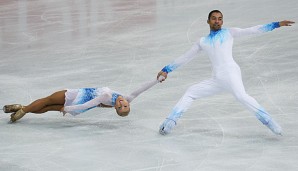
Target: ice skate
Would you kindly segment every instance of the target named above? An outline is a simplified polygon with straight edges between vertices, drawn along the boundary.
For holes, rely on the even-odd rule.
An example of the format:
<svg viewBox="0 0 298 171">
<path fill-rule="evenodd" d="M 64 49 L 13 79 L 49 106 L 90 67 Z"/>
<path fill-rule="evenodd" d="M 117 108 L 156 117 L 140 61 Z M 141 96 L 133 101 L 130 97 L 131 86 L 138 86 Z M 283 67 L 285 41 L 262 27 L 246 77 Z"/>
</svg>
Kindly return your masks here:
<svg viewBox="0 0 298 171">
<path fill-rule="evenodd" d="M 12 114 L 11 115 L 11 119 L 10 120 L 12 123 L 20 119 L 26 114 L 23 110 L 24 109 L 21 109 L 16 112 Z"/>
<path fill-rule="evenodd" d="M 22 108 L 23 106 L 20 104 L 14 104 L 10 105 L 7 105 L 3 106 L 3 111 L 6 113 L 11 113 L 16 112 Z"/>
<path fill-rule="evenodd" d="M 272 119 L 266 124 L 265 124 L 271 131 L 277 135 L 282 135 L 282 128 Z"/>
</svg>

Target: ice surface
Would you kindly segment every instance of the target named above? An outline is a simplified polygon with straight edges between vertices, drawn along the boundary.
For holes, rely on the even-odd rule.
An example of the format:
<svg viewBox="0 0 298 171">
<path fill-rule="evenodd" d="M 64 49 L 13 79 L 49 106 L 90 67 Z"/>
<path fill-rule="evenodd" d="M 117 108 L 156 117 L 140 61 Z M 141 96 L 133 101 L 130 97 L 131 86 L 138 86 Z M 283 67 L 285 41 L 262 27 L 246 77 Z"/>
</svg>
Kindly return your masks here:
<svg viewBox="0 0 298 171">
<path fill-rule="evenodd" d="M 27 114 L 23 119 L 14 124 L 8 124 L 9 114 L 0 113 L 0 170 L 73 170 L 134 171 L 212 171 L 217 170 L 237 171 L 241 170 L 252 171 L 277 171 L 284 170 L 291 171 L 298 170 L 298 118 L 297 114 L 298 88 L 298 35 L 297 24 L 291 27 L 284 27 L 257 37 L 241 38 L 234 41 L 234 57 L 241 67 L 246 90 L 251 95 L 270 112 L 272 116 L 282 127 L 284 132 L 282 137 L 277 136 L 259 122 L 255 117 L 228 94 L 218 95 L 195 102 L 190 109 L 181 119 L 171 134 L 163 136 L 158 133 L 159 126 L 188 87 L 197 82 L 209 78 L 211 74 L 210 65 L 206 54 L 202 53 L 190 63 L 169 75 L 167 81 L 152 88 L 133 101 L 130 116 L 123 118 L 117 116 L 113 109 L 94 109 L 75 117 L 68 115 L 64 117 L 58 112 L 49 112 L 42 115 Z M 91 0 L 87 1 L 55 0 L 47 1 L 21 0 L 17 1 L 1 0 L 0 5 L 0 83 L 0 105 L 15 103 L 27 104 L 37 99 L 66 88 L 95 87 L 107 86 L 125 94 L 130 92 L 146 81 L 155 77 L 160 69 L 190 48 L 192 43 L 210 31 L 206 22 L 209 11 L 219 9 L 224 13 L 224 27 L 239 27 L 243 28 L 285 19 L 298 21 L 298 6 L 296 0 L 227 0 L 223 1 L 209 0 L 148 0 L 144 1 L 136 0 Z"/>
</svg>

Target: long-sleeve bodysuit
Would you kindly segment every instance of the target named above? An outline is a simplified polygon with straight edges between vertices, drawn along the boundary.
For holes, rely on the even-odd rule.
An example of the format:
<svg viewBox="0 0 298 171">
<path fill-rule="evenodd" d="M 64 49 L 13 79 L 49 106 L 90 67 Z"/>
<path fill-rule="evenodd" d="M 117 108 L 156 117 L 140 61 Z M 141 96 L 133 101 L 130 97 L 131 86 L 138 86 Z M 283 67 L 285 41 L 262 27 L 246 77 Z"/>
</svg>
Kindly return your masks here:
<svg viewBox="0 0 298 171">
<path fill-rule="evenodd" d="M 115 104 L 117 97 L 121 94 L 117 92 L 112 90 L 107 87 L 102 87 L 104 88 L 89 88 L 71 89 L 67 89 L 65 95 L 66 102 L 65 100 L 64 108 L 65 112 L 69 113 L 73 115 L 76 115 L 98 106 L 100 104 L 102 104 L 110 106 L 115 106 Z M 130 102 L 134 99 L 139 95 L 153 86 L 159 82 L 160 81 L 156 80 L 156 79 L 145 83 L 139 88 L 131 93 L 131 94 L 127 96 L 123 95 L 124 98 L 129 102 Z"/>
<path fill-rule="evenodd" d="M 237 37 L 267 32 L 279 27 L 279 22 L 274 22 L 269 24 L 256 26 L 244 29 L 237 28 L 223 29 L 216 31 L 211 31 L 209 35 L 205 37 L 203 37 L 193 45 L 191 49 L 168 65 L 161 70 L 168 73 L 185 64 L 193 59 L 199 51 L 206 51 L 212 64 L 213 71 L 213 75 L 211 78 L 190 86 L 183 96 L 176 105 L 168 118 L 176 122 L 181 116 L 190 106 L 194 100 L 198 99 L 226 91 L 234 95 L 234 97 L 256 116 L 263 124 L 270 127 L 272 123 L 275 130 L 270 129 L 275 133 L 280 134 L 281 128 L 273 120 L 263 107 L 259 105 L 257 101 L 246 93 L 242 80 L 241 71 L 238 65 L 234 60 L 232 54 L 233 39 Z"/>
</svg>

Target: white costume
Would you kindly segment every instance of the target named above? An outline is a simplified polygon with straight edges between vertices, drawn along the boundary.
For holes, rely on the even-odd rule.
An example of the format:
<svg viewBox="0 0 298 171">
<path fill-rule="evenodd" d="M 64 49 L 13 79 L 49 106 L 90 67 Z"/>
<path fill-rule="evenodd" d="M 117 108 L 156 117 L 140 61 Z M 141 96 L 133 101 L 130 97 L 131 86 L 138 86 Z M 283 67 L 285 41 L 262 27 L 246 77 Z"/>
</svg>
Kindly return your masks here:
<svg viewBox="0 0 298 171">
<path fill-rule="evenodd" d="M 171 113 L 160 127 L 160 133 L 165 134 L 169 133 L 183 113 L 188 109 L 194 100 L 216 94 L 220 92 L 226 91 L 234 95 L 235 98 L 254 114 L 261 122 L 272 130 L 276 134 L 281 134 L 281 128 L 257 102 L 257 101 L 246 93 L 242 81 L 241 71 L 238 65 L 234 60 L 232 54 L 233 38 L 238 37 L 267 32 L 279 27 L 279 22 L 275 22 L 264 25 L 259 25 L 254 27 L 243 29 L 237 28 L 223 29 L 216 31 L 211 31 L 209 35 L 205 37 L 203 37 L 193 45 L 191 49 L 170 64 L 164 67 L 162 71 L 169 73 L 193 59 L 198 52 L 203 50 L 206 51 L 212 64 L 213 72 L 213 77 L 189 87 L 183 96 L 176 105 Z"/>
<path fill-rule="evenodd" d="M 65 101 L 64 108 L 65 112 L 69 113 L 73 115 L 76 115 L 98 106 L 100 104 L 108 105 L 111 106 L 115 106 L 115 104 L 117 97 L 121 95 L 119 93 L 112 90 L 107 87 L 102 87 L 104 88 L 91 88 L 71 89 L 67 89 L 66 93 L 65 94 Z M 134 99 L 139 95 L 153 86 L 157 83 L 159 82 L 159 81 L 155 79 L 144 84 L 138 89 L 134 91 L 129 95 L 127 96 L 123 95 L 124 98 L 129 102 L 130 102 Z"/>
</svg>

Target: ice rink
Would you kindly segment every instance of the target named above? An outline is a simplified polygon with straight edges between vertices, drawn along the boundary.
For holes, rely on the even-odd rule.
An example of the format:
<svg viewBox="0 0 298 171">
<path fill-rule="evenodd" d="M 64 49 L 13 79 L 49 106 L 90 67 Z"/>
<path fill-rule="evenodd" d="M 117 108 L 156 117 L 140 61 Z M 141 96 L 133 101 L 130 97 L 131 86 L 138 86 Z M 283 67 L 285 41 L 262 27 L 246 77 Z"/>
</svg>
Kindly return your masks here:
<svg viewBox="0 0 298 171">
<path fill-rule="evenodd" d="M 247 93 L 254 97 L 272 116 L 283 127 L 283 137 L 275 135 L 229 94 L 222 94 L 195 101 L 189 110 L 181 118 L 171 134 L 163 136 L 158 133 L 159 126 L 164 120 L 188 87 L 211 76 L 211 66 L 206 53 L 201 53 L 191 62 L 170 74 L 167 80 L 142 94 L 131 103 L 131 112 L 128 117 L 119 117 L 113 109 L 94 109 L 77 116 L 67 115 L 63 117 L 60 112 L 49 112 L 42 115 L 27 114 L 24 118 L 13 124 L 9 124 L 10 115 L 0 111 L 0 171 L 52 171 L 57 170 L 74 171 L 223 171 L 298 171 L 298 105 L 298 30 L 297 23 L 290 27 L 283 27 L 259 36 L 252 36 L 234 40 L 233 56 L 242 69 L 243 80 Z M 244 28 L 288 19 L 298 22 L 298 9 L 297 0 L 223 0 L 89 0 L 85 1 L 57 0 L 0 0 L 0 105 L 19 103 L 26 105 L 35 100 L 67 88 L 98 87 L 108 87 L 127 95 L 143 83 L 154 78 L 163 67 L 184 53 L 200 37 L 209 34 L 209 26 L 206 22 L 208 14 L 213 9 L 222 10 L 224 17 L 224 28 L 235 27 Z"/>
</svg>

